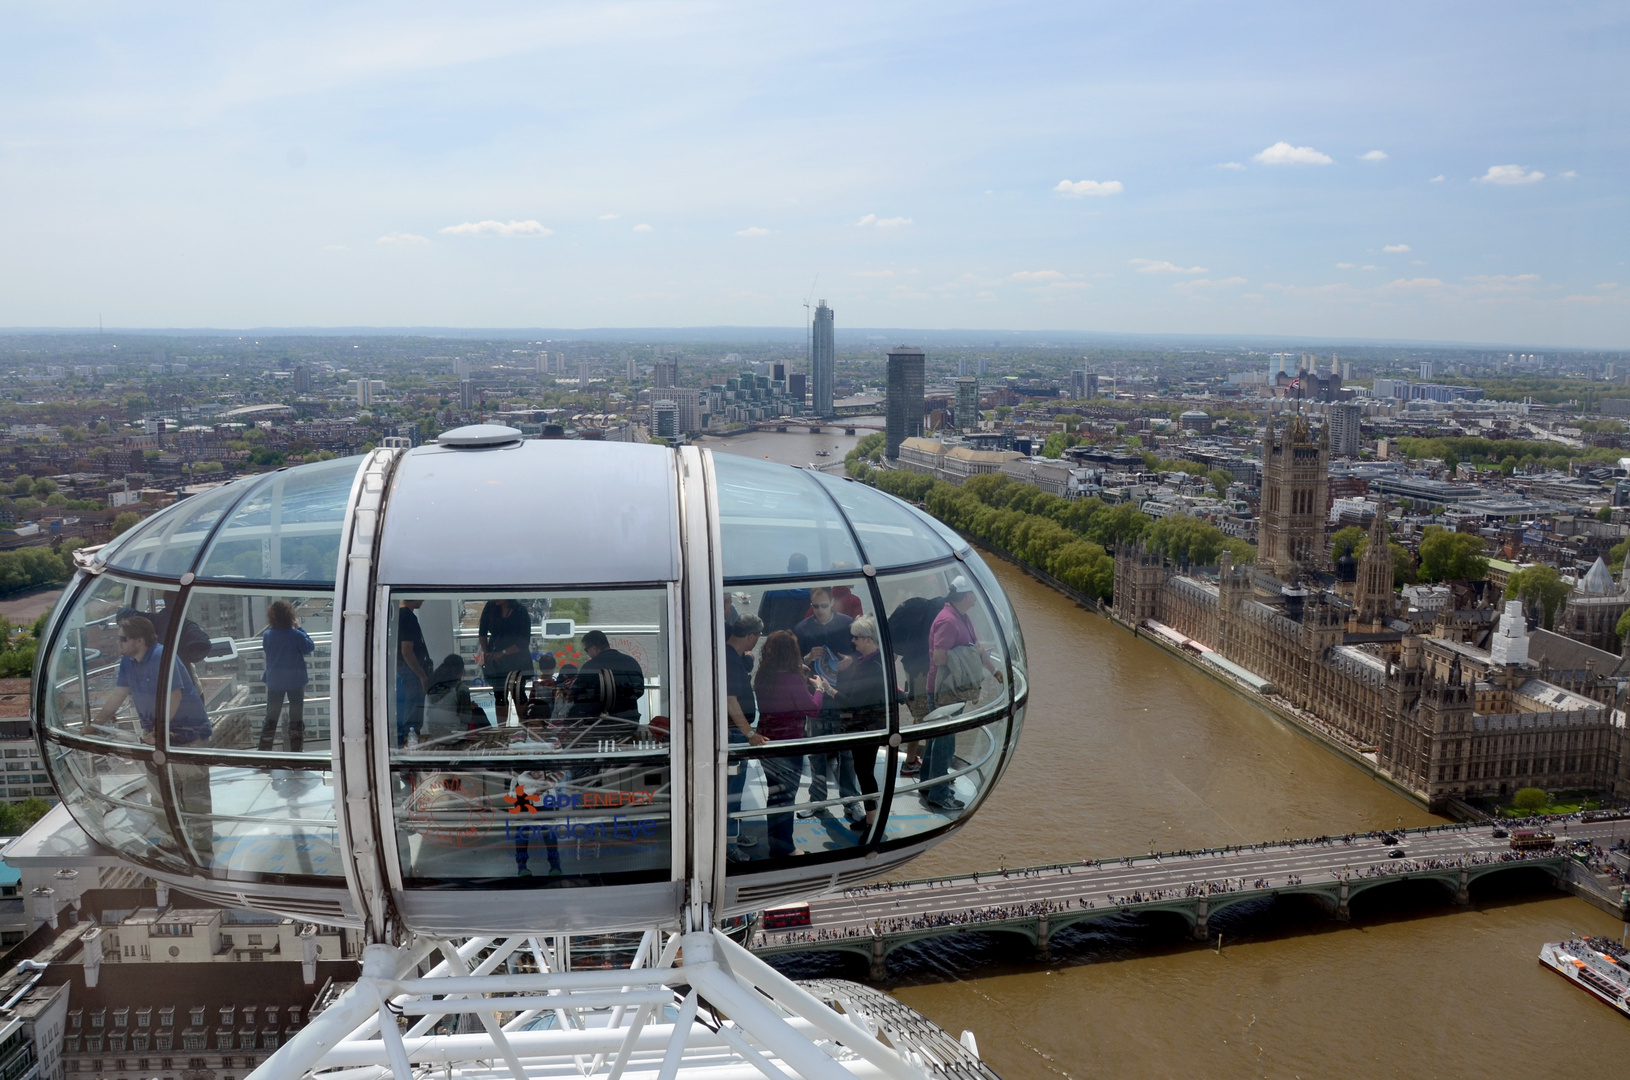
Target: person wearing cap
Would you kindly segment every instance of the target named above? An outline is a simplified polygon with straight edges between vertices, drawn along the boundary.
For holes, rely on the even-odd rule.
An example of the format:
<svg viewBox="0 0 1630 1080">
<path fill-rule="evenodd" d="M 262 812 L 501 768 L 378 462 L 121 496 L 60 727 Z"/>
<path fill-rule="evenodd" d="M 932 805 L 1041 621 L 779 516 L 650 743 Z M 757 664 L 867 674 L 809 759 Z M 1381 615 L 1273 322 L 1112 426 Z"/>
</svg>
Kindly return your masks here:
<svg viewBox="0 0 1630 1080">
<path fill-rule="evenodd" d="M 1001 682 L 1005 673 L 990 657 L 989 650 L 980 647 L 976 630 L 969 614 L 979 599 L 966 575 L 958 574 L 953 578 L 945 605 L 932 624 L 929 636 L 930 665 L 927 677 L 927 690 L 933 697 L 936 709 L 960 700 L 971 707 L 979 701 L 982 689 L 979 683 L 956 687 L 947 684 L 947 670 L 953 650 L 972 646 L 984 669 Z M 922 778 L 925 783 L 948 774 L 954 757 L 955 735 L 947 735 L 930 740 Z M 960 811 L 966 806 L 955 797 L 952 783 L 946 782 L 924 787 L 923 799 L 930 808 L 949 812 Z"/>
</svg>

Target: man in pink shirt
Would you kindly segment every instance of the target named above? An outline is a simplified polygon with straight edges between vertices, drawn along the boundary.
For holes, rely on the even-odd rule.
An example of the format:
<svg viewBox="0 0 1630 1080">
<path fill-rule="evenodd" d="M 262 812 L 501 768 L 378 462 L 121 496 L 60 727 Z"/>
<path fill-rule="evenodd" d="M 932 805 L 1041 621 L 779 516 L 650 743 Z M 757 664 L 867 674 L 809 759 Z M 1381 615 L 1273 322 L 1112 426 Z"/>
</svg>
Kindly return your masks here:
<svg viewBox="0 0 1630 1080">
<path fill-rule="evenodd" d="M 971 646 L 977 651 L 982 667 L 1001 683 L 1005 672 L 990 657 L 989 650 L 979 647 L 977 632 L 969 614 L 979 600 L 967 576 L 957 575 L 952 582 L 945 606 L 934 620 L 929 633 L 930 665 L 925 683 L 937 709 L 961 700 L 965 705 L 965 712 L 978 703 L 982 689 L 981 683 L 952 688 L 943 685 L 952 650 Z M 930 740 L 923 771 L 924 782 L 948 775 L 954 756 L 956 736 L 948 735 Z M 961 811 L 966 805 L 955 797 L 952 782 L 931 785 L 923 790 L 924 801 L 931 808 L 946 812 Z"/>
</svg>

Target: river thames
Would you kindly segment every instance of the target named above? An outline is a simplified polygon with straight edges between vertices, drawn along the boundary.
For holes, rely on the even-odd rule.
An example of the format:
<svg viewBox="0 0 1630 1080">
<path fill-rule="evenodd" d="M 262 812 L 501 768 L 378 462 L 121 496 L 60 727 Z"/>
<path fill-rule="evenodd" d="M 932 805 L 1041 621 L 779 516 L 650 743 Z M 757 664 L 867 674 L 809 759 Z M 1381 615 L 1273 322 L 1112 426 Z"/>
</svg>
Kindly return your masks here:
<svg viewBox="0 0 1630 1080">
<path fill-rule="evenodd" d="M 1379 890 L 1355 902 L 1352 924 L 1336 924 L 1303 898 L 1217 915 L 1210 925 L 1224 935 L 1222 950 L 1185 941 L 1178 925 L 1129 919 L 1055 934 L 1051 964 L 1031 963 L 1016 939 L 976 935 L 896 952 L 892 993 L 952 1032 L 974 1030 L 984 1059 L 1006 1080 L 1057 1078 L 1272 1077 L 1566 1077 L 1616 1071 L 1630 1056 L 1630 1022 L 1537 964 L 1539 946 L 1577 931 L 1619 938 L 1622 924 L 1584 902 L 1534 884 L 1490 884 L 1466 910 L 1454 907 L 1436 886 Z M 1001 785 L 968 827 L 905 869 L 908 877 L 1144 852 L 1430 823 L 1439 820 L 1204 675 L 991 556 L 1022 623 L 1029 658 L 1032 695 L 1020 748 Z M 717 450 L 805 465 L 818 447 L 841 459 L 854 437 L 760 434 L 705 443 Z M 833 958 L 798 974 L 865 975 L 855 961 Z"/>
</svg>

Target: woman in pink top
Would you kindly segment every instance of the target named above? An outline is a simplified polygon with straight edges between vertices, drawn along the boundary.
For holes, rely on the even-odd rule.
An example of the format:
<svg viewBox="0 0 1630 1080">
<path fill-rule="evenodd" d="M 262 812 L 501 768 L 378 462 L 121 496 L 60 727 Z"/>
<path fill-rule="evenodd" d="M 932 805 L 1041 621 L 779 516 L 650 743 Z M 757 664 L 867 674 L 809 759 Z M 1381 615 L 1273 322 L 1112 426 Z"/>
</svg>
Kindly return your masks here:
<svg viewBox="0 0 1630 1080">
<path fill-rule="evenodd" d="M 754 744 L 805 738 L 808 721 L 819 713 L 826 684 L 805 672 L 798 638 L 789 630 L 778 630 L 764 640 L 753 685 L 760 715 Z M 796 796 L 802 769 L 802 754 L 760 758 L 766 776 L 768 808 L 790 807 Z M 771 857 L 794 855 L 794 816 L 790 810 L 767 816 Z"/>
</svg>

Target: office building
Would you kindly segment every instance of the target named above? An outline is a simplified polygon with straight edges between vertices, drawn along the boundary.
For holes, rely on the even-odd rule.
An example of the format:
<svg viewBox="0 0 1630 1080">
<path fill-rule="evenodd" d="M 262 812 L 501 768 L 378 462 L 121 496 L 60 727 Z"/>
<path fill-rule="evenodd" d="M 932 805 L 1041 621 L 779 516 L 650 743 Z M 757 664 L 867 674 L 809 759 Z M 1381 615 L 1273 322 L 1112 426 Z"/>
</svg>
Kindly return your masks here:
<svg viewBox="0 0 1630 1080">
<path fill-rule="evenodd" d="M 965 431 L 978 429 L 980 417 L 978 379 L 972 376 L 961 376 L 956 379 L 955 416 L 956 427 Z"/>
<path fill-rule="evenodd" d="M 296 393 L 309 393 L 311 388 L 311 375 L 309 367 L 303 365 L 295 366 L 293 373 L 294 389 Z"/>
<path fill-rule="evenodd" d="M 1435 376 L 1435 365 L 1433 361 L 1427 360 L 1423 360 L 1419 362 L 1419 378 L 1424 381 L 1431 381 Z"/>
<path fill-rule="evenodd" d="M 1072 400 L 1083 400 L 1098 396 L 1098 377 L 1096 373 L 1090 373 L 1084 370 L 1071 371 L 1071 383 L 1070 396 Z"/>
<path fill-rule="evenodd" d="M 551 368 L 550 361 L 550 353 L 546 351 L 538 353 L 536 359 L 536 373 L 540 375 L 548 374 Z"/>
<path fill-rule="evenodd" d="M 814 316 L 811 363 L 813 399 L 812 406 L 815 413 L 821 416 L 831 415 L 834 410 L 835 366 L 835 337 L 834 314 L 823 298 L 819 303 Z M 917 386 L 920 404 L 922 380 L 921 368 L 919 366 Z M 920 433 L 920 409 L 917 425 Z"/>
<path fill-rule="evenodd" d="M 653 387 L 658 389 L 675 387 L 677 378 L 677 362 L 672 360 L 662 360 L 658 359 L 653 366 Z"/>
<path fill-rule="evenodd" d="M 787 378 L 786 363 L 773 363 L 771 366 L 771 377 L 773 381 L 782 382 L 786 382 Z"/>
<path fill-rule="evenodd" d="M 1334 403 L 1329 406 L 1326 422 L 1329 430 L 1331 456 L 1353 458 L 1358 456 L 1361 444 L 1360 422 L 1362 413 L 1361 405 L 1349 403 Z"/>
<path fill-rule="evenodd" d="M 580 391 L 586 391 L 589 386 L 589 382 L 588 365 L 587 361 L 579 361 L 578 368 L 578 382 Z"/>
<path fill-rule="evenodd" d="M 886 425 L 885 454 L 890 459 L 897 459 L 900 445 L 905 439 L 920 436 L 922 431 L 924 388 L 925 355 L 922 350 L 900 345 L 889 352 L 887 366 Z"/>
<path fill-rule="evenodd" d="M 353 394 L 357 405 L 363 408 L 369 407 L 383 395 L 385 387 L 383 381 L 362 378 L 349 381 L 347 385 L 348 392 Z"/>
<path fill-rule="evenodd" d="M 789 374 L 787 385 L 788 394 L 796 403 L 803 404 L 807 402 L 807 377 L 805 373 L 797 372 Z"/>
<path fill-rule="evenodd" d="M 637 376 L 636 364 L 629 352 L 625 350 L 622 354 L 625 370 L 625 378 L 631 382 L 635 380 Z"/>
<path fill-rule="evenodd" d="M 653 402 L 650 408 L 650 426 L 652 437 L 670 439 L 676 438 L 680 432 L 678 420 L 678 408 L 674 401 L 664 399 Z"/>
<path fill-rule="evenodd" d="M 475 402 L 475 392 L 473 380 L 465 379 L 460 381 L 460 406 L 465 412 L 473 409 Z"/>
</svg>

